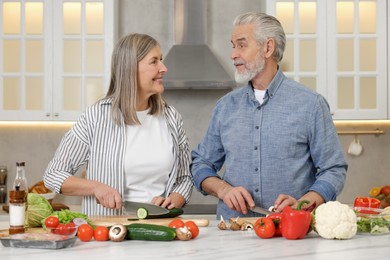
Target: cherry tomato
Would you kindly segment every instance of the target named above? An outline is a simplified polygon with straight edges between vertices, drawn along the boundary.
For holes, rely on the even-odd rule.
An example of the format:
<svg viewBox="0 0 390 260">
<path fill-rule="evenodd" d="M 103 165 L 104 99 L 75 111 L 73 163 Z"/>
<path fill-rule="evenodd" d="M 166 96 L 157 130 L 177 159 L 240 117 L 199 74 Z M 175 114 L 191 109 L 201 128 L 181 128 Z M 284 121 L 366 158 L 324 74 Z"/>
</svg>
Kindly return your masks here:
<svg viewBox="0 0 390 260">
<path fill-rule="evenodd" d="M 109 238 L 109 229 L 107 227 L 103 226 L 98 226 L 94 229 L 94 233 L 93 236 L 96 241 L 107 241 Z"/>
<path fill-rule="evenodd" d="M 81 241 L 86 242 L 90 241 L 92 238 L 94 234 L 94 231 L 92 227 L 88 224 L 83 224 L 79 226 L 78 229 L 77 235 Z"/>
<path fill-rule="evenodd" d="M 67 232 L 68 235 L 74 234 L 76 230 L 76 226 L 74 222 L 69 222 L 71 223 L 68 223 L 65 225 Z"/>
<path fill-rule="evenodd" d="M 189 221 L 185 222 L 185 225 L 189 231 L 190 231 L 192 235 L 192 239 L 196 238 L 197 237 L 199 233 L 199 229 L 197 225 L 196 225 L 194 221 Z"/>
<path fill-rule="evenodd" d="M 272 238 L 275 234 L 275 225 L 272 219 L 271 218 L 263 217 L 256 220 L 254 227 L 255 232 L 258 237 L 263 238 Z"/>
<path fill-rule="evenodd" d="M 386 197 L 389 193 L 390 195 L 390 186 L 383 186 L 380 191 L 380 194 L 384 194 Z"/>
<path fill-rule="evenodd" d="M 58 218 L 54 216 L 50 216 L 46 218 L 45 222 L 45 226 L 48 228 L 56 228 L 59 224 L 60 223 Z"/>
<path fill-rule="evenodd" d="M 379 199 L 366 197 L 357 197 L 354 202 L 354 207 L 372 208 L 377 209 L 380 207 L 381 202 Z M 374 210 L 358 209 L 356 210 L 360 213 L 369 214 L 378 214 L 378 212 Z"/>
<path fill-rule="evenodd" d="M 169 227 L 174 228 L 179 228 L 184 227 L 185 224 L 184 223 L 181 219 L 175 219 L 171 221 L 168 225 Z"/>
<path fill-rule="evenodd" d="M 269 218 L 273 220 L 275 227 L 275 235 L 273 236 L 279 236 L 283 235 L 281 233 L 281 219 L 282 217 L 281 213 L 274 213 L 267 216 L 267 218 Z"/>
<path fill-rule="evenodd" d="M 54 230 L 53 228 L 53 233 L 61 235 L 67 235 L 68 233 L 68 229 L 66 225 L 67 224 L 64 224 L 60 223 Z"/>
</svg>

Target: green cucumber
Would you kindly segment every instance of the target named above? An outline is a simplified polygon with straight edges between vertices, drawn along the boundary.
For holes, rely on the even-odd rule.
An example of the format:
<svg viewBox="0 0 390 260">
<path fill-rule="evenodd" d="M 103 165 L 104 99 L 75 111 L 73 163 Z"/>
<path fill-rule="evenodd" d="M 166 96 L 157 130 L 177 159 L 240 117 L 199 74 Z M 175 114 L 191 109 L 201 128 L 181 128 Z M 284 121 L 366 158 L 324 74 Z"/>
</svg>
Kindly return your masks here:
<svg viewBox="0 0 390 260">
<path fill-rule="evenodd" d="M 138 240 L 161 241 L 170 241 L 175 239 L 176 235 L 175 229 L 173 228 L 168 227 L 159 225 L 151 224 L 147 224 L 135 223 L 133 224 L 125 225 L 127 229 L 127 233 L 125 239 L 128 240 Z"/>
<path fill-rule="evenodd" d="M 149 214 L 148 215 L 148 210 L 144 208 L 140 207 L 142 208 L 138 208 L 136 214 L 138 218 L 139 219 L 143 219 L 147 218 Z"/>
<path fill-rule="evenodd" d="M 179 208 L 177 208 L 169 209 L 169 212 L 164 214 L 160 214 L 154 215 L 149 214 L 148 210 L 144 208 L 138 208 L 137 211 L 137 218 L 140 219 L 146 219 L 165 218 L 174 218 L 184 213 L 183 209 Z M 127 220 L 136 220 L 138 219 L 133 219 L 131 218 Z"/>
</svg>

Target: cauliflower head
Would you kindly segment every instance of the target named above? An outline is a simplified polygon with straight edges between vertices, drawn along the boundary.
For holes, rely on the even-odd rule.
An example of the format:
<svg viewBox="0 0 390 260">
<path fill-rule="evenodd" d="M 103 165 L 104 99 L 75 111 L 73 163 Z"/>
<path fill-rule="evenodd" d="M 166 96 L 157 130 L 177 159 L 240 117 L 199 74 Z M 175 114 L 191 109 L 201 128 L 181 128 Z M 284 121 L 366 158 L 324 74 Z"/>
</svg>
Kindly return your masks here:
<svg viewBox="0 0 390 260">
<path fill-rule="evenodd" d="M 357 218 L 355 212 L 347 205 L 341 203 L 337 201 L 329 201 L 329 202 L 322 204 L 316 208 L 315 213 L 314 228 L 319 235 L 324 238 L 329 239 L 349 239 L 356 235 L 357 231 Z"/>
</svg>

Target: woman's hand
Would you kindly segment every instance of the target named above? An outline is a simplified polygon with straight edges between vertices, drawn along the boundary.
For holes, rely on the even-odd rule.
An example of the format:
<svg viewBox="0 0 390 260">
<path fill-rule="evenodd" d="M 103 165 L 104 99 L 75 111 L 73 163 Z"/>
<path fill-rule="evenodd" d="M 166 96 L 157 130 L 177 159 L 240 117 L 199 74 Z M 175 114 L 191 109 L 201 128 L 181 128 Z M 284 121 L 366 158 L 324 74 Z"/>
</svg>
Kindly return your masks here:
<svg viewBox="0 0 390 260">
<path fill-rule="evenodd" d="M 162 207 L 170 209 L 177 208 L 182 208 L 185 203 L 185 199 L 181 194 L 177 193 L 173 192 L 175 193 L 171 193 L 167 198 L 165 198 L 161 196 L 157 196 L 152 199 L 151 203 Z"/>
<path fill-rule="evenodd" d="M 98 203 L 105 207 L 115 209 L 122 209 L 122 199 L 120 193 L 115 189 L 109 186 L 102 183 L 98 183 L 95 188 L 94 191 L 94 195 Z"/>
</svg>

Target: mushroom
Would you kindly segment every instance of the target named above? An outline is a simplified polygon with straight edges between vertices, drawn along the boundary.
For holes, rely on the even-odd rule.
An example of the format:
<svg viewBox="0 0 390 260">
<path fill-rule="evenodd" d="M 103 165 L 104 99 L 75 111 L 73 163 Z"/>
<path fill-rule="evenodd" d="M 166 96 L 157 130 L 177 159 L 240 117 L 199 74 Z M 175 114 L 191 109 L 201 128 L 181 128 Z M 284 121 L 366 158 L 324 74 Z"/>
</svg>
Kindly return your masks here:
<svg viewBox="0 0 390 260">
<path fill-rule="evenodd" d="M 224 220 L 222 215 L 221 214 L 221 219 L 217 226 L 220 230 L 227 230 L 228 228 Z"/>
<path fill-rule="evenodd" d="M 118 242 L 123 241 L 127 233 L 127 230 L 125 226 L 121 224 L 116 224 L 111 227 L 109 231 L 109 236 L 110 240 L 114 242 Z"/>
<path fill-rule="evenodd" d="M 180 227 L 176 228 L 176 236 L 179 240 L 186 241 L 191 239 L 192 238 L 192 234 L 185 225 L 184 227 Z"/>
<path fill-rule="evenodd" d="M 252 223 L 248 222 L 245 222 L 241 224 L 241 230 L 243 231 L 252 230 L 254 229 L 254 225 Z"/>
<path fill-rule="evenodd" d="M 239 217 L 238 217 L 234 220 L 229 220 L 231 223 L 230 229 L 235 231 L 237 230 L 241 230 L 241 226 L 238 222 Z"/>
</svg>

